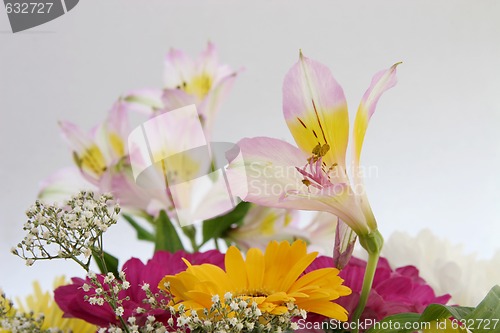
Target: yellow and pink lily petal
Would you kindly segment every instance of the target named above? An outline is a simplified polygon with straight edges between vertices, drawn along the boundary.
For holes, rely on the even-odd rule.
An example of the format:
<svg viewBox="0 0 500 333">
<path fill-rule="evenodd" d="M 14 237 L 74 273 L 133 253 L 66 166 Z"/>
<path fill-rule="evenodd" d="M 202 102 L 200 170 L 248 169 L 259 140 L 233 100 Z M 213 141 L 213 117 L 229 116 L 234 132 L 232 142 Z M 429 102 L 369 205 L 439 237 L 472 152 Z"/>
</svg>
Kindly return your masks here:
<svg viewBox="0 0 500 333">
<path fill-rule="evenodd" d="M 218 58 L 215 46 L 209 42 L 206 49 L 202 53 L 198 59 L 194 60 L 181 50 L 171 49 L 166 56 L 164 66 L 164 89 L 174 89 L 182 91 L 189 95 L 196 96 L 200 102 L 208 96 L 219 84 L 223 83 L 226 78 L 235 76 L 236 72 L 227 65 L 218 64 Z"/>
<path fill-rule="evenodd" d="M 364 192 L 358 194 L 358 188 L 353 186 L 361 183 L 358 175 L 354 175 L 355 183 L 350 182 L 346 166 L 346 154 L 349 132 L 349 123 L 347 105 L 343 91 L 326 66 L 300 54 L 300 59 L 287 73 L 283 86 L 283 112 L 288 126 L 296 142 L 298 148 L 284 141 L 267 137 L 245 138 L 238 143 L 243 155 L 244 163 L 234 163 L 230 168 L 237 178 L 242 175 L 241 169 L 245 170 L 248 193 L 240 193 L 243 199 L 260 205 L 283 208 L 323 211 L 336 215 L 349 228 L 340 228 L 344 251 L 349 250 L 348 246 L 355 238 L 356 234 L 365 239 L 371 235 L 378 234 L 376 222 Z M 362 145 L 368 122 L 382 93 L 396 84 L 396 64 L 390 68 L 375 75 L 369 88 L 363 96 L 354 125 L 354 150 L 353 163 L 355 172 L 359 171 L 359 159 Z M 367 244 L 361 243 L 366 248 Z"/>
<path fill-rule="evenodd" d="M 113 193 L 124 209 L 128 213 L 155 215 L 162 209 L 167 209 L 171 204 L 165 192 L 157 189 L 146 189 L 139 186 L 134 181 L 128 159 L 128 148 L 126 144 L 126 140 L 129 133 L 129 114 L 133 108 L 130 103 L 123 100 L 118 100 L 109 112 L 107 119 L 89 132 L 85 132 L 76 125 L 69 122 L 60 122 L 62 132 L 72 151 L 76 166 L 57 171 L 43 182 L 38 196 L 49 201 L 55 201 L 83 189 L 87 189 L 102 193 Z M 157 182 L 164 181 L 158 177 Z"/>
<path fill-rule="evenodd" d="M 309 251 L 317 251 L 322 254 L 329 255 L 333 254 L 332 240 L 335 236 L 336 223 L 337 217 L 329 213 L 321 212 L 314 214 L 307 212 L 301 212 L 296 210 L 276 208 L 257 205 L 252 205 L 240 225 L 230 230 L 227 234 L 227 239 L 235 243 L 240 249 L 247 250 L 253 247 L 264 250 L 270 241 L 276 240 L 279 241 L 287 240 L 291 242 L 297 239 L 301 239 L 307 242 Z"/>
<path fill-rule="evenodd" d="M 238 71 L 232 69 L 227 65 L 219 63 L 216 48 L 214 44 L 209 42 L 206 49 L 202 52 L 198 59 L 194 60 L 182 51 L 173 49 L 166 55 L 164 69 L 164 87 L 163 102 L 166 110 L 171 110 L 192 104 L 196 104 L 206 131 L 210 134 L 214 118 L 219 109 L 221 103 L 229 92 L 236 78 Z"/>
<path fill-rule="evenodd" d="M 62 121 L 59 123 L 63 137 L 66 139 L 73 153 L 74 160 L 84 176 L 92 183 L 96 183 L 107 169 L 111 166 L 116 164 L 127 155 L 125 140 L 129 130 L 127 112 L 128 112 L 126 102 L 118 101 L 113 106 L 108 114 L 108 118 L 104 122 L 87 133 L 74 124 L 68 121 Z"/>
<path fill-rule="evenodd" d="M 45 179 L 40 183 L 38 197 L 47 202 L 63 202 L 76 193 L 83 190 L 88 190 L 94 192 L 98 192 L 98 187 L 87 180 L 82 174 L 79 168 L 75 166 L 67 167 L 58 170 Z"/>
<path fill-rule="evenodd" d="M 171 49 L 165 57 L 164 70 L 164 85 L 162 89 L 143 89 L 132 91 L 125 96 L 124 100 L 135 105 L 137 110 L 151 115 L 156 115 L 190 105 L 196 105 L 207 139 L 210 140 L 214 120 L 222 102 L 230 91 L 239 71 L 231 69 L 228 65 L 219 63 L 216 49 L 213 43 L 208 43 L 207 47 L 196 60 L 192 58 L 181 50 Z"/>
</svg>

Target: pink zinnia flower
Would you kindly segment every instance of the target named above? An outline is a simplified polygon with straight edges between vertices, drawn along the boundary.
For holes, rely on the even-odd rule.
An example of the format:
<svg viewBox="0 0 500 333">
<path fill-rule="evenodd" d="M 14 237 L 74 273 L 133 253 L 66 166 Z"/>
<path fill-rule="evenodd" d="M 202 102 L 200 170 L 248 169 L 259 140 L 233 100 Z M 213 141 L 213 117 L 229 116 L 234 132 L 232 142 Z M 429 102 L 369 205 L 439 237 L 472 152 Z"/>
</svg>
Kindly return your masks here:
<svg viewBox="0 0 500 333">
<path fill-rule="evenodd" d="M 375 321 L 379 321 L 390 315 L 407 312 L 420 313 L 430 304 L 436 303 L 445 305 L 451 296 L 447 294 L 437 297 L 432 289 L 419 275 L 418 269 L 413 266 L 405 266 L 392 270 L 386 258 L 380 258 L 375 274 L 372 288 L 365 308 L 360 318 L 361 322 Z M 352 294 L 348 296 L 340 298 L 337 302 L 347 310 L 351 316 L 358 303 L 361 291 L 366 264 L 364 260 L 352 257 L 347 266 L 338 274 L 345 280 L 344 284 L 352 289 Z M 304 273 L 327 267 L 334 267 L 334 263 L 332 257 L 320 256 L 306 269 Z M 326 318 L 319 316 L 308 316 L 307 321 L 314 322 L 321 322 Z"/>
<path fill-rule="evenodd" d="M 209 263 L 224 268 L 224 254 L 216 250 L 212 250 L 202 253 L 188 253 L 181 251 L 174 253 L 159 251 L 145 264 L 135 257 L 124 263 L 122 270 L 126 273 L 126 278 L 130 285 L 129 289 L 121 291 L 119 295 L 120 299 L 130 298 L 123 301 L 124 312 L 122 317 L 126 320 L 131 316 L 135 316 L 139 326 L 145 322 L 148 315 L 153 315 L 159 320 L 165 323 L 171 314 L 163 310 L 153 309 L 147 304 L 142 301 L 147 298 L 145 291 L 141 289 L 144 284 L 148 283 L 153 294 L 158 292 L 157 284 L 166 275 L 174 275 L 184 270 L 186 266 L 182 259 L 186 259 L 193 264 Z M 93 288 L 86 293 L 82 288 L 84 284 L 91 284 L 90 279 L 72 278 L 72 284 L 60 287 L 55 290 L 55 300 L 64 313 L 65 317 L 82 319 L 90 323 L 103 327 L 113 324 L 118 325 L 119 321 L 111 307 L 107 304 L 101 305 L 92 305 L 83 298 L 87 295 L 92 295 L 96 293 Z M 146 309 L 144 313 L 138 314 L 135 310 L 139 307 Z M 102 283 L 104 275 L 96 276 Z"/>
</svg>

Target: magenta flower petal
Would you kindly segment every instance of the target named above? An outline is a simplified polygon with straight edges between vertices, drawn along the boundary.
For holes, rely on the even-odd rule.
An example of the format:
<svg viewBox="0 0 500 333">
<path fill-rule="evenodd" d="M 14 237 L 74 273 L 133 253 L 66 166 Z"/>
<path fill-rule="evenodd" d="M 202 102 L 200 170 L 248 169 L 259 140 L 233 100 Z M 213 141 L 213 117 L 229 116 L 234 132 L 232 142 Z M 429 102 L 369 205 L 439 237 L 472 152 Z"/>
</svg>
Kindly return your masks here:
<svg viewBox="0 0 500 333">
<path fill-rule="evenodd" d="M 450 295 L 444 295 L 437 297 L 432 289 L 419 275 L 418 269 L 412 266 L 407 266 L 392 270 L 388 262 L 385 258 L 380 258 L 375 275 L 372 289 L 369 296 L 367 304 L 360 320 L 370 319 L 379 321 L 390 315 L 405 312 L 411 312 L 420 313 L 424 310 L 426 306 L 433 303 L 444 304 L 450 299 Z M 364 260 L 352 257 L 348 264 L 339 274 L 344 280 L 344 284 L 352 289 L 352 294 L 348 296 L 340 298 L 337 302 L 351 314 L 355 309 L 359 300 L 366 263 Z M 320 256 L 306 269 L 304 273 L 327 267 L 333 267 L 333 259 L 329 257 Z M 325 318 L 318 316 L 311 316 L 306 320 L 311 321 L 323 321 Z"/>
<path fill-rule="evenodd" d="M 72 278 L 72 284 L 59 287 L 54 291 L 54 299 L 64 313 L 64 317 L 81 319 L 98 326 L 106 326 L 112 323 L 117 323 L 114 313 L 110 306 L 107 303 L 102 306 L 93 306 L 83 299 L 86 293 L 81 288 L 85 282 L 85 280 L 78 278 Z"/>
<path fill-rule="evenodd" d="M 224 268 L 224 255 L 215 249 L 202 253 L 188 253 L 181 251 L 174 253 L 159 251 L 145 264 L 137 258 L 132 258 L 125 263 L 122 268 L 126 275 L 126 279 L 130 284 L 130 288 L 120 292 L 119 297 L 124 300 L 122 305 L 124 309 L 124 320 L 133 315 L 136 319 L 138 325 L 142 325 L 146 320 L 147 316 L 152 315 L 158 320 L 165 323 L 171 315 L 164 310 L 153 309 L 142 301 L 146 298 L 146 294 L 141 287 L 146 283 L 150 285 L 150 290 L 154 293 L 158 292 L 157 286 L 160 280 L 166 275 L 174 275 L 184 270 L 186 266 L 182 259 L 183 257 L 193 264 L 209 263 Z M 111 307 L 107 304 L 100 306 L 91 304 L 84 299 L 85 295 L 92 295 L 96 292 L 93 288 L 87 293 L 82 288 L 85 283 L 90 284 L 90 279 L 73 278 L 71 284 L 57 288 L 54 293 L 56 302 L 63 311 L 65 317 L 79 318 L 96 325 L 105 327 L 111 324 L 118 324 L 118 321 Z M 135 311 L 139 307 L 146 309 L 145 313 L 139 314 Z M 104 275 L 96 275 L 100 282 L 104 280 Z"/>
</svg>

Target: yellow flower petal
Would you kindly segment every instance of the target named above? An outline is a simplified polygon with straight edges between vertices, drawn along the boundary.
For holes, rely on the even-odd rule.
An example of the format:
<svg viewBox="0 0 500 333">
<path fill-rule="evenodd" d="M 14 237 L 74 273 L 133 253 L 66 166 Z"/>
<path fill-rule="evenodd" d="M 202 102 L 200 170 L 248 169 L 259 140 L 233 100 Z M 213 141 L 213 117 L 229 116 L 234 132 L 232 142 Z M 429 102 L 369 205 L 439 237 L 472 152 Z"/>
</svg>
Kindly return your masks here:
<svg viewBox="0 0 500 333">
<path fill-rule="evenodd" d="M 187 311 L 209 309 L 213 302 L 212 297 L 217 294 L 221 300 L 228 293 L 241 300 L 245 300 L 249 305 L 256 303 L 261 311 L 273 315 L 281 315 L 288 312 L 288 303 L 292 303 L 300 309 L 320 314 L 340 320 L 347 320 L 347 314 L 346 310 L 332 301 L 344 295 L 350 294 L 351 290 L 347 287 L 342 285 L 343 280 L 338 276 L 339 271 L 334 268 L 320 269 L 301 276 L 305 270 L 316 257 L 317 253 L 307 253 L 307 248 L 305 242 L 299 240 L 290 245 L 286 240 L 280 243 L 275 241 L 271 242 L 264 253 L 257 249 L 249 249 L 245 260 L 236 247 L 230 247 L 227 252 L 225 260 L 226 271 L 210 264 L 196 265 L 189 266 L 185 271 L 173 276 L 165 276 L 159 284 L 159 289 L 166 289 L 165 283 L 170 282 L 170 292 L 177 309 L 182 303 Z"/>
</svg>

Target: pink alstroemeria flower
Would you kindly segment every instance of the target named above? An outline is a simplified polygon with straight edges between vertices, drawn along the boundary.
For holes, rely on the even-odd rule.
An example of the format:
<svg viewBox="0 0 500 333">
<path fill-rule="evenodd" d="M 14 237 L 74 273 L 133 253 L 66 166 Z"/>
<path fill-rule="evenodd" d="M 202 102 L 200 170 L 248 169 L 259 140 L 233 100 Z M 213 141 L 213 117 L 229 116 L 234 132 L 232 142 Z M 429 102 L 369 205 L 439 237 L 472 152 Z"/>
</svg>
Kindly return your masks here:
<svg viewBox="0 0 500 333">
<path fill-rule="evenodd" d="M 208 141 L 210 141 L 211 133 L 215 116 L 219 109 L 221 103 L 229 92 L 236 78 L 238 71 L 232 69 L 227 65 L 219 63 L 216 47 L 213 43 L 209 42 L 206 48 L 196 60 L 192 58 L 181 50 L 171 49 L 165 57 L 164 70 L 164 87 L 160 89 L 142 89 L 131 92 L 124 98 L 130 102 L 136 103 L 138 107 L 142 106 L 142 110 L 148 113 L 152 107 L 156 114 L 195 104 L 198 110 Z"/>
<path fill-rule="evenodd" d="M 396 65 L 375 74 L 370 86 L 363 96 L 355 120 L 353 132 L 353 183 L 349 179 L 347 173 L 346 154 L 349 132 L 349 120 L 346 100 L 342 89 L 325 65 L 305 57 L 301 54 L 298 62 L 290 69 L 285 78 L 283 86 L 283 111 L 285 119 L 298 147 L 281 140 L 267 137 L 245 138 L 238 143 L 243 155 L 244 165 L 233 164 L 230 168 L 236 178 L 243 169 L 246 173 L 246 177 L 242 175 L 248 185 L 248 193 L 241 193 L 243 200 L 266 206 L 306 210 L 325 211 L 336 215 L 343 223 L 339 223 L 338 234 L 343 247 L 338 252 L 349 252 L 352 248 L 356 235 L 360 236 L 360 243 L 370 252 L 378 252 L 382 244 L 382 238 L 377 230 L 377 224 L 363 189 L 363 185 L 359 170 L 360 154 L 368 123 L 375 110 L 377 102 L 383 93 L 396 84 Z"/>
<path fill-rule="evenodd" d="M 174 206 L 168 189 L 163 186 L 165 182 L 164 170 L 148 173 L 148 179 L 143 179 L 145 183 L 159 185 L 146 188 L 137 184 L 133 174 L 129 158 L 134 152 L 128 151 L 127 141 L 132 129 L 129 125 L 131 113 L 140 113 L 147 120 L 181 107 L 196 104 L 199 115 L 196 120 L 197 125 L 202 124 L 201 134 L 186 130 L 192 125 L 190 120 L 181 119 L 177 122 L 169 123 L 159 130 L 172 136 L 179 133 L 174 143 L 179 148 L 199 141 L 202 135 L 203 141 L 210 142 L 210 135 L 214 116 L 225 96 L 229 92 L 237 73 L 228 66 L 218 63 L 216 47 L 210 42 L 206 49 L 196 61 L 192 59 L 182 51 L 173 49 L 166 56 L 164 73 L 165 79 L 164 87 L 160 89 L 140 89 L 125 95 L 114 104 L 105 121 L 95 127 L 89 132 L 84 131 L 77 125 L 67 121 L 60 122 L 62 133 L 72 151 L 77 168 L 68 168 L 55 173 L 43 182 L 39 196 L 45 200 L 54 201 L 64 195 L 83 189 L 88 189 L 112 193 L 118 200 L 125 211 L 133 214 L 155 216 L 162 210 L 169 211 Z M 185 172 L 187 168 L 175 166 L 177 173 Z M 185 202 L 191 198 L 187 192 Z"/>
<path fill-rule="evenodd" d="M 335 237 L 336 223 L 336 217 L 329 213 L 320 212 L 314 216 L 303 216 L 303 213 L 295 210 L 275 208 L 256 205 L 252 205 L 241 224 L 233 227 L 226 233 L 225 238 L 233 243 L 241 249 L 247 250 L 253 247 L 259 248 L 264 251 L 270 241 L 275 240 L 281 241 L 286 240 L 292 242 L 297 239 L 302 239 L 308 243 L 308 249 L 316 251 L 323 254 L 331 254 L 332 245 L 331 240 Z"/>
<path fill-rule="evenodd" d="M 88 132 L 84 131 L 77 125 L 67 121 L 60 121 L 61 132 L 72 152 L 76 167 L 65 168 L 55 173 L 43 182 L 40 190 L 39 197 L 45 200 L 54 201 L 64 194 L 73 193 L 78 190 L 89 189 L 104 193 L 108 192 L 113 194 L 127 212 L 138 214 L 147 213 L 154 216 L 160 210 L 170 206 L 169 200 L 165 192 L 160 189 L 144 189 L 135 183 L 128 158 L 127 138 L 130 131 L 129 120 L 129 115 L 133 110 L 133 105 L 123 100 L 117 100 L 109 112 L 106 120 Z M 161 182 L 163 178 L 159 178 L 156 182 Z"/>
</svg>

